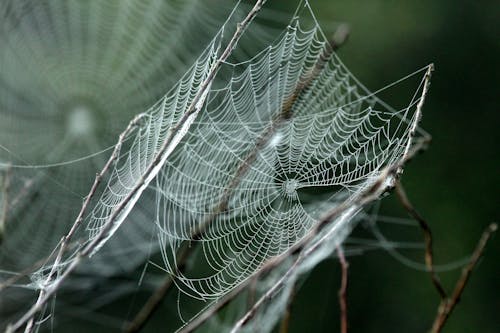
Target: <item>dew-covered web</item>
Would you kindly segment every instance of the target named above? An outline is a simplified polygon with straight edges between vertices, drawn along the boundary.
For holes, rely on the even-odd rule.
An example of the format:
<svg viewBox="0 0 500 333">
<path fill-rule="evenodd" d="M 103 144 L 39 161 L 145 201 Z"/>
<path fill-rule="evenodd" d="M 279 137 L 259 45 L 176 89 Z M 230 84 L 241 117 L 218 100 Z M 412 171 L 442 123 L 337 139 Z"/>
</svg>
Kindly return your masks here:
<svg viewBox="0 0 500 333">
<path fill-rule="evenodd" d="M 317 25 L 308 28 L 298 15 L 275 43 L 249 62 L 225 65 L 234 74 L 226 87 L 211 92 L 206 106 L 188 134 L 167 161 L 156 182 L 158 207 L 157 220 L 164 263 L 167 271 L 175 276 L 175 284 L 187 295 L 202 300 L 216 300 L 245 281 L 273 258 L 280 256 L 307 236 L 324 213 L 355 198 L 373 185 L 385 168 L 401 160 L 410 147 L 412 129 L 417 121 L 415 111 L 421 97 L 416 94 L 407 107 L 394 111 L 363 88 L 333 53 L 329 54 L 328 43 Z M 185 250 L 196 246 L 202 247 L 201 253 L 193 263 L 191 272 L 184 272 L 178 266 Z M 334 243 L 341 243 L 351 225 L 344 215 L 331 225 L 346 223 L 330 240 Z M 349 220 L 354 223 L 354 211 L 350 212 Z M 313 15 L 306 10 L 301 15 Z"/>
<path fill-rule="evenodd" d="M 208 29 L 217 25 L 213 8 L 196 1 L 158 2 L 41 1 L 34 10 L 25 2 L 9 2 L 1 10 L 14 19 L 2 25 L 2 43 L 10 46 L 0 54 L 2 65 L 0 99 L 1 190 L 8 179 L 9 191 L 0 191 L 0 208 L 11 205 L 14 223 L 4 218 L 9 253 L 14 253 L 15 244 L 40 231 L 43 242 L 28 251 L 62 250 L 33 275 L 31 287 L 42 291 L 59 288 L 60 279 L 85 257 L 119 260 L 131 269 L 148 256 L 152 247 L 160 246 L 164 269 L 173 276 L 176 287 L 186 296 L 212 304 L 243 284 L 272 261 L 283 256 L 299 244 L 306 255 L 321 247 L 329 250 L 301 261 L 298 270 L 283 275 L 293 281 L 300 272 L 308 270 L 346 238 L 364 202 L 358 200 L 395 165 L 399 169 L 411 148 L 426 87 L 424 79 L 406 107 L 396 111 L 363 87 L 337 57 L 305 0 L 283 33 L 255 56 L 243 61 L 237 56 L 242 44 L 217 72 L 212 71 L 241 16 L 237 6 L 221 29 Z M 86 205 L 71 243 L 62 246 L 58 239 L 69 230 L 95 177 L 113 149 L 108 171 Z M 14 207 L 10 198 L 12 192 L 29 205 Z M 343 213 L 326 221 L 323 215 L 341 206 Z M 116 266 L 106 263 L 93 271 L 117 272 Z M 276 272 L 290 272 L 291 262 L 283 261 Z M 191 39 L 203 42 L 203 47 L 184 42 Z M 187 253 L 195 253 L 188 264 L 182 257 Z M 50 168 L 22 166 L 55 164 Z M 105 255 L 117 243 L 114 255 Z M 327 226 L 319 232 L 316 228 L 327 221 Z M 28 138 L 23 143 L 11 138 Z M 198 13 L 206 7 L 206 16 Z M 156 238 L 152 246 L 146 241 Z"/>
</svg>

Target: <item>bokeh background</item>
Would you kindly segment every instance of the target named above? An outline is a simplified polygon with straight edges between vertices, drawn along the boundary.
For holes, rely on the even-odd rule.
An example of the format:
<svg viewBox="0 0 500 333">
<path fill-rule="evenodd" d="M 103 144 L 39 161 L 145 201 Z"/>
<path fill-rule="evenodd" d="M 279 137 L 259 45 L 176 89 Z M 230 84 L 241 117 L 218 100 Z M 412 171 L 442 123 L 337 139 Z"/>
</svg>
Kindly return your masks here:
<svg viewBox="0 0 500 333">
<path fill-rule="evenodd" d="M 350 40 L 338 52 L 342 60 L 359 79 L 373 91 L 432 62 L 435 66 L 430 92 L 426 101 L 421 126 L 433 136 L 431 147 L 407 166 L 402 180 L 409 197 L 431 226 L 435 242 L 435 259 L 437 264 L 450 264 L 470 255 L 483 230 L 489 223 L 500 220 L 500 157 L 499 142 L 500 109 L 498 104 L 500 93 L 500 4 L 496 1 L 445 0 L 441 1 L 377 0 L 362 1 L 342 0 L 310 0 L 311 4 L 326 33 L 339 23 L 349 23 L 351 30 Z M 428 330 L 436 313 L 439 299 L 427 273 L 396 260 L 382 249 L 349 256 L 350 268 L 348 304 L 350 332 L 424 332 Z M 449 333 L 498 332 L 500 325 L 499 268 L 500 240 L 497 234 L 489 244 L 460 301 L 443 331 Z M 337 261 L 333 258 L 317 267 L 301 289 L 294 304 L 291 324 L 292 332 L 336 332 L 339 328 L 337 294 L 340 273 Z M 397 243 L 422 240 L 420 230 L 392 225 L 384 228 L 386 236 Z M 381 214 L 404 217 L 405 213 L 391 197 L 381 207 Z M 452 288 L 462 269 L 451 269 L 439 274 L 448 291 Z M 398 105 L 408 96 L 393 94 L 384 97 L 388 103 Z M 291 11 L 292 1 L 270 1 L 271 6 Z M 422 261 L 423 253 L 414 250 L 407 256 Z M 367 233 L 361 224 L 354 232 L 353 237 Z"/>
</svg>

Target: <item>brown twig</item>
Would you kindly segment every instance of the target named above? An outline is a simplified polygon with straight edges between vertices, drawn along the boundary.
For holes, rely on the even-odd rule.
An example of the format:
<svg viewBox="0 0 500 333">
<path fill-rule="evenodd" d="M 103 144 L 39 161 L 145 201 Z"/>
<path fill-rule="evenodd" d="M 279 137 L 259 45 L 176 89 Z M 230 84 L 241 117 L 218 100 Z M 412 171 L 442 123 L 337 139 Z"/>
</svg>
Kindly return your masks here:
<svg viewBox="0 0 500 333">
<path fill-rule="evenodd" d="M 6 221 L 7 223 L 7 217 L 9 202 L 9 192 L 11 173 L 11 167 L 12 166 L 8 165 L 5 170 L 2 170 L 2 174 L 0 174 L 0 186 L 1 184 L 0 193 L 0 244 L 1 244 L 4 236 Z"/>
<path fill-rule="evenodd" d="M 346 259 L 342 248 L 339 246 L 337 250 L 338 254 L 339 261 L 341 266 L 341 286 L 338 292 L 338 296 L 340 309 L 340 333 L 348 333 L 348 326 L 347 303 L 347 298 L 348 276 L 348 269 L 349 265 Z"/>
<path fill-rule="evenodd" d="M 281 320 L 279 333 L 288 333 L 290 321 L 293 302 L 297 291 L 297 282 L 295 282 L 291 288 L 290 293 L 288 296 L 287 304 L 283 316 L 282 320 Z"/>
<path fill-rule="evenodd" d="M 498 228 L 497 224 L 491 223 L 483 233 L 474 251 L 468 264 L 463 269 L 460 277 L 457 282 L 453 291 L 449 298 L 443 298 L 439 306 L 438 311 L 430 332 L 433 333 L 440 333 L 453 310 L 458 303 L 474 268 L 477 264 L 483 253 L 486 245 L 492 235 Z"/>
<path fill-rule="evenodd" d="M 396 182 L 396 193 L 402 205 L 407 211 L 418 223 L 423 232 L 426 245 L 425 254 L 425 261 L 427 269 L 431 276 L 431 280 L 441 299 L 437 314 L 430 332 L 433 333 L 439 333 L 448 319 L 455 306 L 457 305 L 473 270 L 482 254 L 487 243 L 492 234 L 497 230 L 497 224 L 492 224 L 484 231 L 468 264 L 463 268 L 462 273 L 450 297 L 449 298 L 435 271 L 433 256 L 433 242 L 431 229 L 429 225 L 421 215 L 416 210 L 409 200 L 400 181 Z"/>
<path fill-rule="evenodd" d="M 400 181 L 398 181 L 395 187 L 396 193 L 402 205 L 406 210 L 410 216 L 414 218 L 418 223 L 423 232 L 426 245 L 425 254 L 425 261 L 427 269 L 431 276 L 432 281 L 441 298 L 443 299 L 447 298 L 447 294 L 442 285 L 436 273 L 434 268 L 433 251 L 433 242 L 432 233 L 430 228 L 428 224 L 425 220 L 415 209 L 409 200 Z"/>
</svg>

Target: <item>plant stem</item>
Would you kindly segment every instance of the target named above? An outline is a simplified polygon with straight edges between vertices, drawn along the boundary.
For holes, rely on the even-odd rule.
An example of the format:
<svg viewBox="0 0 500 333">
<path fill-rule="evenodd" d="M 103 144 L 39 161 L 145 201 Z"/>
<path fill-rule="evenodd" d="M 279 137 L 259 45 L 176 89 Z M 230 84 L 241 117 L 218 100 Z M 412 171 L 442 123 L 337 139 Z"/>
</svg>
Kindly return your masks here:
<svg viewBox="0 0 500 333">
<path fill-rule="evenodd" d="M 478 243 L 468 264 L 463 269 L 460 277 L 456 283 L 453 292 L 449 298 L 442 298 L 438 311 L 430 332 L 433 333 L 440 333 L 453 310 L 458 303 L 470 277 L 473 270 L 482 256 L 487 243 L 494 232 L 496 232 L 498 225 L 493 223 L 486 228 L 478 242 Z"/>
</svg>

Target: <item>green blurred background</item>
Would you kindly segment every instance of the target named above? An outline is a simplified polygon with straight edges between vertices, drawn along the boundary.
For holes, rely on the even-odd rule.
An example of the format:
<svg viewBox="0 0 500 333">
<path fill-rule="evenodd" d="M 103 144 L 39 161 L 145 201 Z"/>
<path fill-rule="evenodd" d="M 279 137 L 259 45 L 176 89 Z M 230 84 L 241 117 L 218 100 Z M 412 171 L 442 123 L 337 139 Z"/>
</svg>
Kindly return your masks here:
<svg viewBox="0 0 500 333">
<path fill-rule="evenodd" d="M 326 33 L 332 31 L 337 23 L 348 23 L 351 29 L 350 40 L 339 50 L 339 56 L 351 71 L 371 90 L 376 90 L 432 62 L 435 66 L 430 92 L 426 101 L 422 127 L 434 137 L 429 149 L 410 163 L 406 169 L 402 180 L 411 201 L 431 225 L 435 242 L 435 259 L 437 264 L 453 263 L 471 254 L 484 228 L 490 223 L 499 221 L 500 155 L 497 146 L 500 142 L 499 126 L 500 112 L 498 104 L 500 76 L 500 3 L 496 1 L 449 0 L 445 1 L 411 1 L 381 0 L 359 1 L 337 0 L 310 0 L 311 5 Z M 431 325 L 440 301 L 427 273 L 397 261 L 382 249 L 348 257 L 350 268 L 348 305 L 350 332 L 426 332 Z M 491 333 L 500 331 L 500 273 L 498 261 L 500 242 L 498 235 L 491 240 L 482 260 L 476 268 L 460 302 L 443 331 L 448 333 L 475 332 Z M 339 326 L 337 296 L 340 272 L 337 261 L 332 259 L 318 266 L 302 287 L 293 305 L 291 332 L 337 332 Z M 385 226 L 384 232 L 391 240 L 402 243 L 408 240 L 423 241 L 420 229 Z M 382 214 L 405 217 L 405 213 L 391 197 L 382 207 Z M 447 290 L 451 290 L 461 270 L 453 269 L 439 274 Z M 295 1 L 269 1 L 271 7 L 292 11 L 295 6 Z M 392 91 L 384 100 L 397 106 L 407 100 L 408 96 L 399 96 Z M 408 252 L 412 259 L 423 261 L 423 251 Z M 367 234 L 361 224 L 354 232 L 353 237 Z"/>
</svg>

